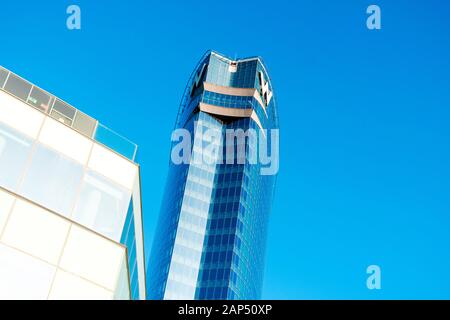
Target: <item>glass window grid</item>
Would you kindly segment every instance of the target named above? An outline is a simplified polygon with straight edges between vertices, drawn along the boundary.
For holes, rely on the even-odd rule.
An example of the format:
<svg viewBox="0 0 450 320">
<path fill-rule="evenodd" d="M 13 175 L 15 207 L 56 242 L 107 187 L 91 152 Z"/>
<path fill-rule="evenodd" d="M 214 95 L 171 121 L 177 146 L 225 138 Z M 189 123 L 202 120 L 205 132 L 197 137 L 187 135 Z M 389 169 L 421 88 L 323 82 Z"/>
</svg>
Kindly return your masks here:
<svg viewBox="0 0 450 320">
<path fill-rule="evenodd" d="M 111 294 L 109 298 L 113 298 L 113 294 L 118 293 L 118 290 L 125 290 L 121 296 L 122 297 L 127 297 L 130 290 L 128 286 L 128 281 L 123 276 L 123 271 L 128 274 L 128 269 L 118 272 L 117 283 L 113 284 L 113 287 L 105 287 L 104 283 L 91 274 L 89 278 L 80 270 L 75 271 L 67 268 L 71 265 L 69 264 L 62 265 L 60 261 L 56 262 L 54 261 L 42 260 L 42 258 L 34 253 L 28 252 L 30 251 L 18 250 L 7 243 L 3 242 L 0 245 L 4 248 L 10 248 L 19 255 L 27 258 L 31 262 L 34 260 L 40 263 L 44 263 L 47 267 L 59 272 L 69 272 L 82 279 L 88 283 L 109 292 Z M 40 211 L 40 214 L 48 214 L 68 222 L 71 228 L 67 228 L 67 238 L 73 236 L 70 230 L 73 229 L 81 230 L 83 234 L 96 237 L 102 237 L 97 233 L 71 220 L 61 216 L 57 213 L 44 208 L 39 207 L 36 203 L 17 194 L 11 192 L 11 195 L 18 201 L 13 205 L 16 206 L 19 201 L 36 208 Z M 68 253 L 67 243 L 64 246 L 60 248 L 61 252 L 61 257 Z M 52 291 L 52 286 L 48 286 L 49 293 L 45 293 L 45 295 L 40 298 L 31 298 L 34 299 L 46 299 Z M 125 251 L 123 247 L 116 242 L 111 240 L 107 240 L 111 245 L 119 247 Z M 9 190 L 4 189 L 5 192 L 9 193 Z M 26 293 L 25 295 L 20 295 L 23 297 L 27 297 Z M 21 271 L 27 272 L 26 268 Z M 25 278 L 28 274 L 23 274 Z M 121 284 L 125 287 L 120 288 Z M 18 297 L 18 299 L 23 299 L 25 298 Z M 14 209 L 10 207 L 10 210 Z M 111 279 L 113 283 L 114 279 Z M 12 214 L 14 214 L 12 210 Z"/>
<path fill-rule="evenodd" d="M 29 158 L 33 149 L 33 140 L 21 133 L 0 122 L 0 168 L 9 168 L 6 170 L 0 170 L 0 185 L 9 190 L 15 192 L 19 184 L 21 178 L 27 167 Z"/>
<path fill-rule="evenodd" d="M 4 85 L 4 90 L 8 92 L 17 98 L 23 101 L 27 101 L 27 100 L 32 88 L 32 85 L 26 81 L 19 77 L 13 74 L 9 74 L 9 75 L 8 79 Z"/>
<path fill-rule="evenodd" d="M 34 108 L 60 121 L 82 134 L 101 143 L 124 156 L 134 162 L 136 155 L 137 145 L 104 126 L 102 126 L 102 133 L 98 138 L 96 134 L 98 121 L 81 112 L 68 104 L 41 89 L 4 68 L 0 67 L 0 89 L 5 91 L 23 101 Z M 106 138 L 104 131 L 108 131 Z M 45 100 L 48 96 L 49 100 Z"/>
<path fill-rule="evenodd" d="M 0 185 L 10 191 L 29 198 L 29 199 L 66 217 L 73 218 L 73 210 L 79 201 L 78 192 L 83 182 L 83 178 L 87 169 L 81 165 L 69 159 L 53 149 L 44 145 L 37 141 L 27 138 L 15 130 L 4 124 L 0 123 L 0 147 L 5 153 L 0 152 L 0 164 L 5 159 L 4 156 L 12 156 L 9 162 L 2 164 L 9 169 L 0 171 L 8 177 L 7 181 L 0 176 Z M 68 192 L 64 192 L 64 196 L 58 196 L 54 190 L 62 191 L 67 190 L 64 187 L 70 184 L 66 175 L 73 170 L 63 170 L 61 174 L 53 175 L 57 179 L 50 183 L 49 176 L 55 172 L 55 166 L 59 166 L 62 164 L 74 165 L 78 168 L 76 171 L 76 179 L 72 181 L 72 186 Z M 43 153 L 51 157 L 45 157 L 40 160 L 40 164 L 35 164 L 35 169 L 31 169 L 38 155 Z M 15 147 L 24 145 L 26 148 L 18 153 L 12 150 L 9 146 Z M 52 191 L 47 188 L 41 189 L 45 180 L 55 189 Z M 38 173 L 42 172 L 43 176 L 38 178 L 30 178 L 30 172 Z M 130 252 L 130 260 L 136 260 L 136 251 L 134 247 Z M 113 188 L 117 185 L 105 177 L 103 177 L 108 184 L 109 188 Z M 133 229 L 127 235 L 134 240 L 134 224 Z M 48 165 L 50 169 L 44 169 L 42 165 Z M 35 191 L 43 191 L 37 197 Z M 2 140 L 6 138 L 10 140 L 6 140 L 6 145 Z M 61 207 L 62 199 L 66 199 Z M 37 182 L 34 184 L 28 184 L 33 181 Z M 130 224 L 135 223 L 132 219 Z M 18 170 L 13 170 L 16 166 Z M 122 214 L 117 211 L 117 215 Z M 127 246 L 131 246 L 128 242 Z"/>
<path fill-rule="evenodd" d="M 3 87 L 9 74 L 9 72 L 7 70 L 0 66 L 0 88 L 3 89 Z"/>
<path fill-rule="evenodd" d="M 263 252 L 265 247 L 265 233 L 274 182 L 274 178 L 259 175 L 260 165 L 250 165 L 247 160 L 246 165 L 222 166 L 218 165 L 213 173 L 213 191 L 209 197 L 205 188 L 209 188 L 208 182 L 210 178 L 201 168 L 196 174 L 187 175 L 195 170 L 195 165 L 170 166 L 165 195 L 161 209 L 160 221 L 151 256 L 158 257 L 159 253 L 165 260 L 163 268 L 153 268 L 153 272 L 148 273 L 150 291 L 153 287 L 159 292 L 153 295 L 154 300 L 163 298 L 165 291 L 179 290 L 179 297 L 187 298 L 182 293 L 192 292 L 192 285 L 186 285 L 183 272 L 190 273 L 187 277 L 192 280 L 192 272 L 196 272 L 197 268 L 182 268 L 177 262 L 188 260 L 189 253 L 172 247 L 177 230 L 185 235 L 187 231 L 202 231 L 195 225 L 205 223 L 191 218 L 199 206 L 203 211 L 209 203 L 208 217 L 200 267 L 198 274 L 195 297 L 202 299 L 257 299 L 260 295 L 264 261 L 257 252 Z M 206 81 L 218 85 L 246 88 L 257 88 L 257 70 L 262 70 L 259 59 L 238 63 L 237 73 L 229 73 L 228 62 L 210 54 Z M 278 124 L 273 99 L 267 109 L 267 115 L 255 99 L 249 100 L 210 93 L 204 91 L 202 97 L 203 102 L 226 107 L 240 107 L 246 103 L 255 110 L 262 123 L 264 128 L 276 128 Z M 184 96 L 179 113 L 189 123 L 193 118 L 201 118 L 203 112 L 195 113 L 200 89 L 191 97 Z M 221 123 L 222 128 L 257 128 L 255 122 L 247 118 L 228 123 Z M 169 266 L 171 257 L 177 261 L 174 274 L 168 275 Z M 246 140 L 246 154 L 253 151 Z M 177 121 L 177 126 L 190 127 L 181 121 Z M 149 262 L 150 269 L 156 258 L 151 258 Z M 172 284 L 168 286 L 164 281 L 168 277 Z M 151 276 L 158 280 L 152 282 Z M 258 216 L 258 212 L 265 213 Z M 170 186 L 176 186 L 173 190 Z"/>
<path fill-rule="evenodd" d="M 133 199 L 131 199 L 128 210 L 121 238 L 120 243 L 124 244 L 127 248 L 128 255 L 127 260 L 130 272 L 131 298 L 133 300 L 137 300 L 140 298 L 139 293 L 139 280 L 136 253 L 137 255 L 136 247 L 135 226 L 134 222 L 134 218 Z"/>
<path fill-rule="evenodd" d="M 254 252 L 259 252 L 257 248 L 261 246 L 261 236 L 255 236 L 259 228 L 244 228 L 244 225 L 248 226 L 255 222 L 264 225 L 264 221 L 258 222 L 254 214 L 259 208 L 249 210 L 250 206 L 246 203 L 251 199 L 248 195 L 249 176 L 259 172 L 260 167 L 247 164 L 243 166 L 234 166 L 221 165 L 215 185 L 215 197 L 220 200 L 214 202 L 208 226 L 208 238 L 205 243 L 204 254 L 204 260 L 202 260 L 202 271 L 198 286 L 196 296 L 200 299 L 245 299 L 249 297 L 257 297 L 260 290 L 257 279 L 262 275 L 261 267 L 254 269 L 254 265 L 262 265 L 263 261 L 256 256 Z M 224 285 L 229 289 L 223 291 L 224 284 L 214 278 L 215 274 L 210 270 L 221 270 L 231 258 L 229 283 Z M 254 191 L 265 195 L 266 191 L 256 187 L 261 186 L 261 180 L 254 185 Z M 239 125 L 239 121 L 235 121 L 234 126 Z M 229 240 L 232 233 L 234 237 Z M 246 151 L 250 150 L 247 145 Z M 241 171 L 235 170 L 238 167 Z M 247 122 L 247 126 L 251 123 Z M 238 144 L 236 140 L 234 144 Z"/>
<path fill-rule="evenodd" d="M 240 96 L 226 95 L 208 91 L 204 91 L 202 99 L 202 102 L 213 105 L 218 106 L 230 108 L 248 109 L 252 109 L 252 101 L 255 99 L 252 97 L 244 96 Z"/>
</svg>

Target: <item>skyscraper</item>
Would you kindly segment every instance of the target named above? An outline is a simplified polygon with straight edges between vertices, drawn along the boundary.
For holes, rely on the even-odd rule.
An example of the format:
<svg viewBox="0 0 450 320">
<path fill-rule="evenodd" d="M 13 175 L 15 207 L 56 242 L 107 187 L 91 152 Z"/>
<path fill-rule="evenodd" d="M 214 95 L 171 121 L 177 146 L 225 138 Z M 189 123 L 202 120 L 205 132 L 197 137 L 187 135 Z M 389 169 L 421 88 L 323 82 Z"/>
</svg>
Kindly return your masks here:
<svg viewBox="0 0 450 320">
<path fill-rule="evenodd" d="M 259 299 L 261 295 L 263 276 L 266 236 L 279 159 L 272 158 L 275 162 L 268 171 L 266 157 L 254 158 L 263 149 L 269 149 L 278 144 L 278 120 L 272 85 L 265 66 L 260 57 L 235 60 L 214 52 L 207 52 L 196 67 L 189 81 L 183 96 L 172 137 L 173 144 L 166 187 L 147 272 L 148 293 L 149 299 Z M 189 135 L 184 144 L 192 146 L 191 153 L 180 155 L 185 161 L 176 160 L 182 135 Z M 219 139 L 213 137 L 218 132 Z"/>
<path fill-rule="evenodd" d="M 0 299 L 146 299 L 139 166 L 135 162 L 137 146 L 70 105 L 0 66 Z"/>
</svg>

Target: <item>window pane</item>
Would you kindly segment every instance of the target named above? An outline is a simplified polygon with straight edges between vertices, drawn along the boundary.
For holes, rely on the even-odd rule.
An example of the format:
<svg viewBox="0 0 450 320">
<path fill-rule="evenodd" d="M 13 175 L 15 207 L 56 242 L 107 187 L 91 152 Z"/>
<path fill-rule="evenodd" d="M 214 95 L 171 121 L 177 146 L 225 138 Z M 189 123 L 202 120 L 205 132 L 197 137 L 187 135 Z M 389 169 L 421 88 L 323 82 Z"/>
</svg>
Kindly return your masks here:
<svg viewBox="0 0 450 320">
<path fill-rule="evenodd" d="M 123 259 L 120 270 L 119 276 L 117 282 L 116 289 L 115 287 L 114 299 L 119 300 L 129 300 L 130 298 L 130 291 L 128 277 L 129 272 L 127 267 L 127 263 L 126 259 Z"/>
<path fill-rule="evenodd" d="M 73 125 L 72 124 L 72 120 L 66 117 L 60 113 L 54 110 L 52 110 L 50 114 L 50 116 L 59 121 L 69 126 Z"/>
<path fill-rule="evenodd" d="M 113 293 L 93 283 L 73 274 L 58 269 L 52 285 L 49 297 L 50 300 L 111 300 L 113 297 Z"/>
<path fill-rule="evenodd" d="M 28 99 L 28 103 L 40 110 L 47 113 L 50 106 L 51 99 L 50 95 L 49 95 L 40 89 L 34 86 Z"/>
<path fill-rule="evenodd" d="M 88 171 L 85 175 L 83 184 L 78 202 L 74 214 L 72 218 L 76 221 L 85 226 L 94 230 L 99 233 L 116 241 L 120 241 L 121 236 L 129 204 L 131 198 L 131 194 L 128 190 L 92 171 Z"/>
<path fill-rule="evenodd" d="M 5 69 L 1 67 L 0 68 L 0 88 L 3 88 L 3 86 L 8 74 L 8 71 Z"/>
<path fill-rule="evenodd" d="M 32 140 L 5 125 L 0 122 L 0 169 L 0 185 L 12 191 L 15 191 L 18 182 L 25 168 L 27 160 L 31 152 L 32 146 Z"/>
<path fill-rule="evenodd" d="M 68 125 L 72 125 L 72 122 L 75 116 L 76 110 L 76 109 L 65 103 L 57 99 L 52 109 L 51 116 L 56 119 Z"/>
<path fill-rule="evenodd" d="M 42 261 L 32 257 L 19 251 L 0 244 L 0 299 L 35 299 L 39 300 L 47 298 L 56 268 Z"/>
<path fill-rule="evenodd" d="M 89 230 L 76 225 L 72 225 L 69 235 L 67 238 L 63 253 L 59 263 L 60 268 L 72 273 L 101 286 L 111 291 L 115 289 L 119 271 L 122 261 L 126 259 L 124 248 L 116 243 L 96 234 Z"/>
<path fill-rule="evenodd" d="M 32 161 L 25 177 L 23 185 L 20 191 L 25 197 L 65 216 L 70 216 L 75 201 L 76 195 L 82 180 L 83 170 L 82 165 L 38 143 L 35 152 L 32 157 Z"/>
<path fill-rule="evenodd" d="M 10 194 L 4 191 L 0 188 L 0 234 L 2 233 L 4 226 L 9 215 L 15 198 Z"/>
<path fill-rule="evenodd" d="M 30 92 L 32 85 L 29 83 L 13 74 L 12 73 L 9 77 L 4 89 L 10 93 L 23 100 L 24 101 L 26 101 Z"/>
<path fill-rule="evenodd" d="M 78 111 L 76 115 L 76 117 L 73 124 L 73 128 L 80 132 L 81 133 L 91 138 L 92 138 L 94 131 L 96 127 L 96 120 L 79 111 Z"/>
<path fill-rule="evenodd" d="M 70 226 L 70 222 L 30 202 L 18 199 L 15 204 L 14 207 L 2 236 L 2 242 L 10 246 L 55 265 L 57 264 L 63 248 Z"/>
<path fill-rule="evenodd" d="M 137 147 L 136 145 L 125 138 L 119 135 L 113 131 L 99 123 L 95 135 L 95 140 L 98 141 L 113 150 L 121 154 L 134 162 L 136 153 Z"/>
</svg>

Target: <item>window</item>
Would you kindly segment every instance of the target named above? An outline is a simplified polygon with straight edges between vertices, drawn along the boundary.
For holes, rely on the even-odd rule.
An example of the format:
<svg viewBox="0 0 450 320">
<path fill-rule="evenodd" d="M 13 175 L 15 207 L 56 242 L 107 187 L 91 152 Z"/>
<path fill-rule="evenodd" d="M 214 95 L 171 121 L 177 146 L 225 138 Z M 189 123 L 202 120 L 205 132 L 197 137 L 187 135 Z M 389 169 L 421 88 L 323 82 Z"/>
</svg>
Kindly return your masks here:
<svg viewBox="0 0 450 320">
<path fill-rule="evenodd" d="M 28 299 L 35 300 L 46 299 L 52 283 L 56 268 L 42 261 L 25 254 L 19 251 L 0 244 L 0 299 Z"/>
<path fill-rule="evenodd" d="M 0 90 L 0 122 L 7 124 L 9 127 L 21 132 L 31 137 L 36 138 L 42 125 L 45 115 L 41 112 L 31 107 L 24 102 L 8 93 Z"/>
<path fill-rule="evenodd" d="M 33 87 L 27 102 L 34 107 L 46 113 L 48 113 L 50 107 L 52 102 L 53 102 L 53 97 L 52 97 L 40 89 L 36 87 Z"/>
<path fill-rule="evenodd" d="M 237 71 L 237 66 L 238 68 L 237 62 L 231 62 L 229 66 L 229 67 L 228 71 L 232 73 L 236 73 Z"/>
<path fill-rule="evenodd" d="M 125 253 L 125 249 L 117 244 L 79 226 L 72 225 L 71 229 L 67 238 L 63 254 L 62 254 L 59 266 L 63 269 L 94 283 L 100 285 L 109 290 L 113 291 L 116 286 L 121 265 L 126 258 Z"/>
<path fill-rule="evenodd" d="M 41 144 L 38 144 L 35 152 L 32 157 L 32 161 L 26 175 L 20 191 L 25 197 L 65 216 L 69 216 L 73 208 L 78 189 L 81 184 L 83 173 L 83 166 L 67 157 Z"/>
<path fill-rule="evenodd" d="M 97 124 L 96 120 L 79 111 L 78 111 L 74 120 L 73 127 L 75 129 L 81 133 L 91 138 L 93 135 L 96 128 Z"/>
<path fill-rule="evenodd" d="M 0 88 L 3 88 L 3 86 L 5 82 L 8 75 L 8 71 L 1 67 L 0 68 Z"/>
<path fill-rule="evenodd" d="M 119 241 L 122 233 L 131 197 L 131 192 L 106 178 L 90 170 L 85 175 L 78 202 L 72 218 L 81 224 L 115 241 Z"/>
<path fill-rule="evenodd" d="M 57 120 L 67 125 L 71 126 L 74 118 L 75 117 L 76 109 L 58 99 L 57 98 L 50 114 L 50 115 Z"/>
<path fill-rule="evenodd" d="M 0 123 L 0 169 L 0 185 L 12 191 L 15 191 L 18 182 L 25 169 L 26 163 L 32 148 L 32 141 L 16 131 Z"/>
<path fill-rule="evenodd" d="M 15 199 L 13 196 L 6 192 L 0 189 L 0 234 L 2 233 L 3 229 L 4 226 L 10 213 L 11 209 Z"/>
<path fill-rule="evenodd" d="M 99 123 L 96 129 L 95 136 L 95 140 L 101 143 L 131 160 L 134 161 L 136 154 L 137 146 L 125 138 L 119 135 L 113 131 Z"/>
<path fill-rule="evenodd" d="M 28 96 L 31 90 L 32 85 L 26 81 L 20 78 L 13 74 L 10 74 L 8 80 L 5 85 L 4 89 L 15 96 L 24 101 L 27 101 Z"/>
<path fill-rule="evenodd" d="M 56 265 L 60 256 L 69 230 L 70 222 L 35 205 L 23 200 L 18 199 L 10 216 L 2 237 L 3 243 L 39 258 L 49 263 Z"/>
</svg>

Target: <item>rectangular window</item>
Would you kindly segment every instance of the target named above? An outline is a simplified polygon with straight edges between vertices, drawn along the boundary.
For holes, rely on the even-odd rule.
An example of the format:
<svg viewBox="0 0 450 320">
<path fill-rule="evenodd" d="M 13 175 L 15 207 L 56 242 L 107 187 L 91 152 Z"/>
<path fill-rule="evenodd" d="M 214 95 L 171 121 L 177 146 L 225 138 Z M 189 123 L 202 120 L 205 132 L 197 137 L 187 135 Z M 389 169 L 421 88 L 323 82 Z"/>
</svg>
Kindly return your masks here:
<svg viewBox="0 0 450 320">
<path fill-rule="evenodd" d="M 33 87 L 27 102 L 34 107 L 46 113 L 48 113 L 51 103 L 53 99 L 51 96 L 40 89 L 36 87 Z"/>
<path fill-rule="evenodd" d="M 15 197 L 8 193 L 0 189 L 0 235 L 2 232 L 5 224 L 9 215 L 15 199 Z"/>
<path fill-rule="evenodd" d="M 88 137 L 91 138 L 93 137 L 97 124 L 96 120 L 83 113 L 79 111 L 78 111 L 74 120 L 73 124 L 73 128 Z"/>
<path fill-rule="evenodd" d="M 10 74 L 8 80 L 5 85 L 4 89 L 8 92 L 20 99 L 24 101 L 27 101 L 27 99 L 32 87 L 32 85 L 26 81 L 20 78 L 13 74 Z"/>
<path fill-rule="evenodd" d="M 4 245 L 0 243 L 0 299 L 38 300 L 47 299 L 48 295 L 56 269 L 56 268 L 40 260 Z"/>
<path fill-rule="evenodd" d="M 113 150 L 121 154 L 130 160 L 134 161 L 136 154 L 137 146 L 133 143 L 108 128 L 104 126 L 99 123 L 97 126 L 95 134 L 95 140 L 103 144 Z"/>
<path fill-rule="evenodd" d="M 71 126 L 74 118 L 75 117 L 76 109 L 58 99 L 56 99 L 50 115 L 54 118 L 61 122 L 65 123 L 67 125 Z"/>
<path fill-rule="evenodd" d="M 83 166 L 77 162 L 39 143 L 32 157 L 31 165 L 29 167 L 20 191 L 25 197 L 65 216 L 69 217 L 74 205 L 75 199 L 82 180 L 83 172 Z"/>
<path fill-rule="evenodd" d="M 32 140 L 5 125 L 0 123 L 0 169 L 0 185 L 12 191 L 16 191 L 17 184 L 25 169 L 27 160 L 31 152 L 32 146 Z"/>
<path fill-rule="evenodd" d="M 88 171 L 85 175 L 79 199 L 76 206 L 73 216 L 74 220 L 91 229 L 115 241 L 119 241 L 121 237 L 131 197 L 131 192 L 106 178 L 92 171 Z"/>
<path fill-rule="evenodd" d="M 5 69 L 1 67 L 0 68 L 0 88 L 3 88 L 5 82 L 8 75 L 8 71 Z"/>
</svg>

